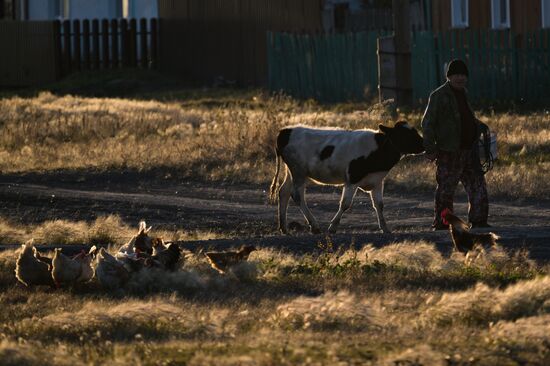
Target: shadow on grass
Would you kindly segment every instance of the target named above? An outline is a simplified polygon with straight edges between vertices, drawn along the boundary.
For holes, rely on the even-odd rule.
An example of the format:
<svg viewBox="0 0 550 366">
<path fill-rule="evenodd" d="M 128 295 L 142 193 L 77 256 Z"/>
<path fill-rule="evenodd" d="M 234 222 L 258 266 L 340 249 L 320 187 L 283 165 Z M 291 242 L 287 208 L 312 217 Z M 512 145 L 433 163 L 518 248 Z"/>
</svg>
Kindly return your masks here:
<svg viewBox="0 0 550 366">
<path fill-rule="evenodd" d="M 124 70 L 111 70 L 99 72 L 82 72 L 73 74 L 54 83 L 34 87 L 22 88 L 0 89 L 0 98 L 17 97 L 29 98 L 38 96 L 41 92 L 49 92 L 57 96 L 72 95 L 86 97 L 111 98 L 124 98 L 140 100 L 149 100 L 169 102 L 174 101 L 184 106 L 210 108 L 222 107 L 233 104 L 253 108 L 262 108 L 261 98 L 253 98 L 265 92 L 257 88 L 237 88 L 233 86 L 216 83 L 209 85 L 198 85 L 152 70 L 126 69 Z"/>
</svg>

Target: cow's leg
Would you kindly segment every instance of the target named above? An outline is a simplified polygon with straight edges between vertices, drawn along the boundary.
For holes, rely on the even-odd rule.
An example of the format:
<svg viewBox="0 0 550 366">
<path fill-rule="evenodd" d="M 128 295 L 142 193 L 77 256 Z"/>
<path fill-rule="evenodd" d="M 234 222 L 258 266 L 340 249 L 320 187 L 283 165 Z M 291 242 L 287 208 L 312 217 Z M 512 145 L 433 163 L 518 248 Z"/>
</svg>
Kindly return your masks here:
<svg viewBox="0 0 550 366">
<path fill-rule="evenodd" d="M 342 192 L 339 208 L 339 210 L 331 221 L 328 231 L 331 233 L 335 233 L 337 229 L 343 214 L 346 211 L 350 208 L 355 194 L 357 189 L 356 185 L 344 185 Z"/>
<path fill-rule="evenodd" d="M 284 180 L 280 188 L 278 194 L 278 218 L 279 230 L 284 234 L 288 234 L 287 219 L 287 210 L 289 201 L 293 187 L 292 178 L 287 170 Z"/>
<path fill-rule="evenodd" d="M 294 185 L 292 197 L 296 202 L 299 206 L 309 225 L 312 233 L 320 233 L 320 229 L 317 221 L 309 209 L 307 205 L 305 197 L 306 179 L 294 179 L 293 184 Z"/>
<path fill-rule="evenodd" d="M 377 215 L 379 227 L 383 233 L 390 233 L 390 230 L 388 228 L 383 215 L 383 206 L 384 208 L 383 199 L 383 180 L 373 189 L 369 192 L 371 197 L 372 203 Z"/>
</svg>

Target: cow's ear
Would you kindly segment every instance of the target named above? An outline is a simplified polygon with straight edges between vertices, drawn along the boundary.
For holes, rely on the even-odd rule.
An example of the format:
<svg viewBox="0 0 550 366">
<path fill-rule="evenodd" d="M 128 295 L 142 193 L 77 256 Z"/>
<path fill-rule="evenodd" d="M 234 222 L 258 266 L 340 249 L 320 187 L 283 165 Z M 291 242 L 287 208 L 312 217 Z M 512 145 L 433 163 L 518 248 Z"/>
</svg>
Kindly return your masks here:
<svg viewBox="0 0 550 366">
<path fill-rule="evenodd" d="M 382 124 L 378 124 L 380 125 L 378 126 L 381 132 L 382 131 L 384 133 L 389 133 L 391 130 L 391 128 L 383 125 Z"/>
</svg>

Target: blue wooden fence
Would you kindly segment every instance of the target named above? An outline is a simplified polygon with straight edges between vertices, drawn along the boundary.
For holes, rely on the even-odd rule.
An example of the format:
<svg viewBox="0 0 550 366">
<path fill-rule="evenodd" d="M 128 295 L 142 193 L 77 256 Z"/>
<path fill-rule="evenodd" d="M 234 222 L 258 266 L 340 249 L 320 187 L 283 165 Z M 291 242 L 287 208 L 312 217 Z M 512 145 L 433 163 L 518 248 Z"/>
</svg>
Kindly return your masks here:
<svg viewBox="0 0 550 366">
<path fill-rule="evenodd" d="M 471 97 L 477 100 L 523 100 L 540 103 L 550 101 L 550 29 L 518 35 L 510 31 L 483 31 L 461 30 L 438 33 L 427 31 L 414 33 L 412 43 L 412 77 L 414 100 L 424 103 L 432 90 L 445 81 L 444 69 L 447 62 L 454 58 L 462 58 L 467 62 L 470 71 L 469 90 Z M 302 35 L 279 33 L 268 33 L 268 84 L 271 91 L 283 91 L 298 98 L 311 98 L 326 102 L 337 102 L 353 100 L 364 100 L 366 95 L 376 95 L 378 76 L 376 40 L 381 34 L 372 31 L 358 33 L 319 35 Z"/>
</svg>

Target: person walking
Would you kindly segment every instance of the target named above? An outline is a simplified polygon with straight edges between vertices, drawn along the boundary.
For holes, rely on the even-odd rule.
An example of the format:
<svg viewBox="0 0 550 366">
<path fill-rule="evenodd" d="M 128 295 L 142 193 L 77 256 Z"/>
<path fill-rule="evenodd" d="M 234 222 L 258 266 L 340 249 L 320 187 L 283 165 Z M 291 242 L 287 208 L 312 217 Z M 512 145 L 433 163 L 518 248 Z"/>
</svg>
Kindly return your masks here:
<svg viewBox="0 0 550 366">
<path fill-rule="evenodd" d="M 425 157 L 436 163 L 436 176 L 437 186 L 435 194 L 435 216 L 432 227 L 435 230 L 447 229 L 448 225 L 443 224 L 441 216 L 442 211 L 446 209 L 453 210 L 454 193 L 459 182 L 463 184 L 469 200 L 468 218 L 473 228 L 478 227 L 490 227 L 487 222 L 489 205 L 486 184 L 479 157 L 478 143 L 481 133 L 488 127 L 476 118 L 469 104 L 465 86 L 468 80 L 469 73 L 466 64 L 461 59 L 454 59 L 448 64 L 446 72 L 447 82 L 431 93 L 428 104 L 422 119 L 423 138 L 426 151 Z"/>
</svg>

